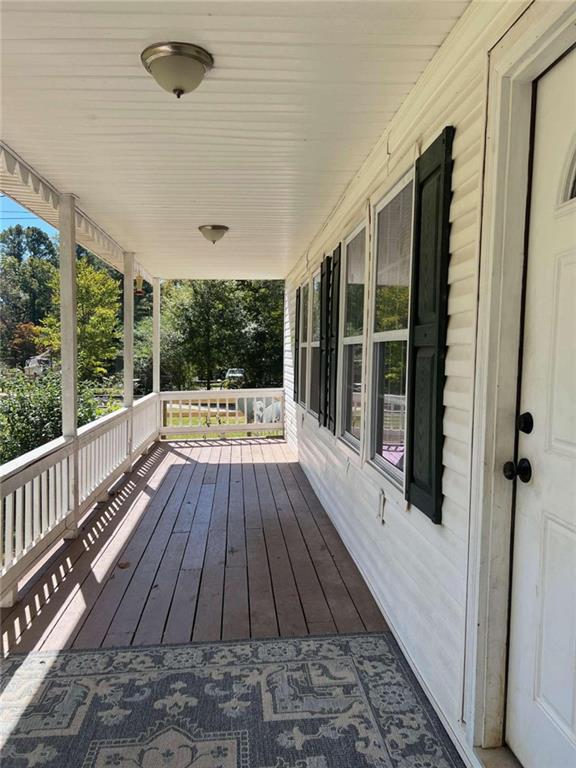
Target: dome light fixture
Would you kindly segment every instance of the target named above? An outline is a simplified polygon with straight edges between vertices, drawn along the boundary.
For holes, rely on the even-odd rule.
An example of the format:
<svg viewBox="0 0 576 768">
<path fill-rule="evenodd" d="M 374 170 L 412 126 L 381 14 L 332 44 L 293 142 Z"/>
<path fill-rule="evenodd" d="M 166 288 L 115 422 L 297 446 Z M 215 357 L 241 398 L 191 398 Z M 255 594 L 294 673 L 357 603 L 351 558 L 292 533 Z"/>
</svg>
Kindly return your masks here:
<svg viewBox="0 0 576 768">
<path fill-rule="evenodd" d="M 196 89 L 202 81 L 205 75 L 214 65 L 213 58 L 210 53 L 200 47 L 190 43 L 178 42 L 164 42 L 153 44 L 144 49 L 141 55 L 141 61 L 146 69 L 163 89 L 174 94 L 178 99 L 183 95 Z"/>
<path fill-rule="evenodd" d="M 223 237 L 229 229 L 226 225 L 211 224 L 213 225 L 205 225 L 199 226 L 199 230 L 205 238 L 214 244 L 218 241 L 223 238 Z"/>
</svg>

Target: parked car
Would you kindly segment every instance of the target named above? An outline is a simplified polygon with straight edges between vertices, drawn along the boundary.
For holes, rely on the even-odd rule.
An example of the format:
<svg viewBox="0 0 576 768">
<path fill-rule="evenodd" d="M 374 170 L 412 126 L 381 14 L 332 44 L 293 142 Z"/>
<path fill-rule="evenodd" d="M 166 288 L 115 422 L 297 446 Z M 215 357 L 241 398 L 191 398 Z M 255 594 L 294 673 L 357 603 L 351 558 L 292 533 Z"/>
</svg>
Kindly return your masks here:
<svg viewBox="0 0 576 768">
<path fill-rule="evenodd" d="M 34 377 L 39 377 L 52 367 L 50 352 L 45 352 L 27 359 L 25 363 L 24 371 L 27 376 Z"/>
<path fill-rule="evenodd" d="M 241 388 L 243 386 L 245 379 L 245 369 L 241 368 L 229 368 L 226 373 L 223 385 L 224 388 L 233 389 Z"/>
<path fill-rule="evenodd" d="M 231 380 L 237 380 L 245 378 L 245 370 L 242 368 L 229 368 L 226 373 L 225 378 Z"/>
</svg>

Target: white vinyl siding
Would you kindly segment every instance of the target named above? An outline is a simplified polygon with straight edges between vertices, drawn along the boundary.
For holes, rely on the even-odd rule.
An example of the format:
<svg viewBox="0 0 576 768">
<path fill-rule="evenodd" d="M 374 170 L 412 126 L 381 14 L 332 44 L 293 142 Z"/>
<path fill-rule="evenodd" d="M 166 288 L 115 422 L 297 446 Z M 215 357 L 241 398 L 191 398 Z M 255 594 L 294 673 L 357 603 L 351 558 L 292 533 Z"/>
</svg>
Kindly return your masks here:
<svg viewBox="0 0 576 768">
<path fill-rule="evenodd" d="M 307 259 L 301 259 L 288 278 L 288 290 L 293 291 L 302 279 L 304 269 L 314 270 L 323 258 L 354 226 L 366 225 L 369 264 L 374 257 L 373 228 L 369 212 L 413 168 L 415 160 L 449 124 L 455 126 L 452 187 L 447 351 L 444 402 L 443 494 L 442 525 L 435 525 L 422 513 L 406 504 L 402 491 L 371 466 L 365 438 L 362 442 L 365 449 L 357 457 L 346 445 L 305 417 L 298 427 L 299 458 L 314 487 L 373 592 L 410 661 L 444 719 L 461 741 L 465 741 L 463 721 L 466 607 L 472 413 L 480 236 L 481 195 L 487 86 L 488 51 L 512 25 L 522 9 L 514 4 L 475 3 L 471 6 L 403 104 L 349 186 L 347 192 L 307 249 Z"/>
</svg>

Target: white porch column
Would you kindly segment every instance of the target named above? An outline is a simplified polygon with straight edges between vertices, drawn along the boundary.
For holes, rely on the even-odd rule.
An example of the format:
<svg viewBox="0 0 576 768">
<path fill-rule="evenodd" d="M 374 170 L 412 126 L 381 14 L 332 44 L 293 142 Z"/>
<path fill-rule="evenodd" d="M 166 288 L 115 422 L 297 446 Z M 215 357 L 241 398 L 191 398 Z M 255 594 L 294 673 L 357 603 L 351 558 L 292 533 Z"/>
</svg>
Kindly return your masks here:
<svg viewBox="0 0 576 768">
<path fill-rule="evenodd" d="M 123 340 L 124 349 L 123 360 L 123 405 L 131 410 L 128 421 L 127 450 L 127 456 L 131 458 L 133 442 L 133 418 L 132 409 L 134 398 L 134 389 L 133 385 L 134 373 L 133 359 L 134 339 L 134 254 L 130 252 L 125 252 L 123 268 L 124 273 L 123 308 L 124 317 Z"/>
<path fill-rule="evenodd" d="M 160 393 L 160 345 L 161 319 L 161 303 L 160 278 L 153 278 L 153 319 L 152 342 L 153 372 L 153 393 Z"/>
<path fill-rule="evenodd" d="M 133 362 L 134 334 L 134 254 L 129 252 L 124 252 L 124 296 L 123 300 L 124 322 L 124 360 L 123 383 L 123 402 L 125 407 L 132 407 L 134 397 L 133 390 L 133 381 L 134 377 Z"/>
<path fill-rule="evenodd" d="M 77 311 L 76 268 L 75 205 L 75 197 L 71 194 L 62 194 L 59 201 L 59 249 L 60 293 L 60 324 L 61 346 L 62 433 L 64 437 L 73 439 L 75 443 L 73 453 L 69 462 L 69 515 L 67 521 L 65 538 L 73 538 L 78 535 L 77 518 L 79 511 L 78 463 L 77 433 L 78 391 L 77 360 Z"/>
<path fill-rule="evenodd" d="M 61 357 L 62 403 L 62 432 L 64 437 L 76 437 L 77 431 L 77 316 L 76 283 L 75 228 L 75 197 L 70 194 L 65 194 L 60 197 L 59 208 L 60 280 Z"/>
</svg>

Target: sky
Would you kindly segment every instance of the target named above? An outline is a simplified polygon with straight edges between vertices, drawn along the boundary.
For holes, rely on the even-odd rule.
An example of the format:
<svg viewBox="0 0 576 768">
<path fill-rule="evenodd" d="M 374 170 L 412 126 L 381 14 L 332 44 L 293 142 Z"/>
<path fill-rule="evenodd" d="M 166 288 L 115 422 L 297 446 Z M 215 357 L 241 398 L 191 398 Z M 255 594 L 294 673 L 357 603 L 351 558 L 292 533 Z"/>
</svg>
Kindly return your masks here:
<svg viewBox="0 0 576 768">
<path fill-rule="evenodd" d="M 0 194 L 0 230 L 20 224 L 24 227 L 29 226 L 35 226 L 47 233 L 51 237 L 57 235 L 57 230 L 52 226 L 23 207 L 6 195 Z"/>
</svg>

